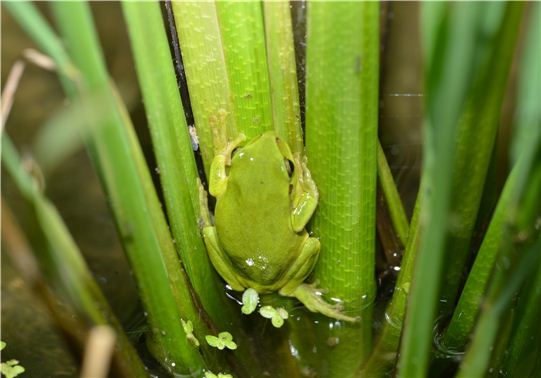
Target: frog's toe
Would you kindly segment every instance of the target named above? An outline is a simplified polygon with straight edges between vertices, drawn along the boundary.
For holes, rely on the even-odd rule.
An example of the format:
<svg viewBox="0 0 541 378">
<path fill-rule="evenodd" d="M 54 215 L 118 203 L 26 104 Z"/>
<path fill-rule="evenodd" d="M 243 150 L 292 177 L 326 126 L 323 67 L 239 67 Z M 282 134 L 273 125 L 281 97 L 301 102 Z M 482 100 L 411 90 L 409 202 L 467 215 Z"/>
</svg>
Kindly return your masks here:
<svg viewBox="0 0 541 378">
<path fill-rule="evenodd" d="M 300 284 L 290 296 L 296 297 L 299 301 L 303 303 L 307 309 L 313 312 L 317 312 L 335 319 L 351 322 L 355 322 L 360 321 L 358 317 L 347 316 L 342 312 L 343 308 L 340 303 L 335 304 L 331 304 L 325 301 L 321 296 L 321 291 L 313 286 L 315 285 L 304 284 Z"/>
</svg>

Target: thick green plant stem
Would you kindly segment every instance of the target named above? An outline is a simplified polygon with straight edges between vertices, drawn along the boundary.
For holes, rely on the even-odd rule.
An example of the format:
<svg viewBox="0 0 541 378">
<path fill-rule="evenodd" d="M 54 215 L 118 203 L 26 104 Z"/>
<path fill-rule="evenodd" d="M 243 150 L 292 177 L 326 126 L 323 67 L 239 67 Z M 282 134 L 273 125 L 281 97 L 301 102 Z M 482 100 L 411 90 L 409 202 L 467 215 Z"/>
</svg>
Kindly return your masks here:
<svg viewBox="0 0 541 378">
<path fill-rule="evenodd" d="M 266 65 L 267 58 L 264 47 L 264 41 L 256 38 L 265 38 L 259 22 L 228 28 L 221 27 L 234 21 L 223 20 L 228 17 L 241 18 L 251 19 L 256 16 L 252 13 L 254 5 L 261 12 L 260 4 L 228 4 L 240 13 L 230 14 L 231 8 L 227 12 L 217 13 L 217 6 L 222 5 L 212 2 L 173 2 L 172 4 L 188 87 L 190 94 L 190 99 L 200 143 L 200 147 L 207 172 L 215 153 L 212 139 L 217 127 L 225 127 L 230 140 L 237 135 L 237 130 L 253 137 L 264 130 L 247 130 L 255 125 L 238 124 L 237 108 L 233 108 L 233 99 L 238 98 L 255 108 L 254 112 L 264 113 L 258 109 L 271 104 L 270 93 L 258 99 L 249 97 L 243 99 L 242 92 L 237 91 L 248 85 L 253 85 L 250 80 L 268 81 L 268 78 L 258 78 L 262 75 L 268 75 Z M 232 78 L 231 71 L 238 72 L 234 67 L 236 60 L 247 58 L 226 53 L 227 46 L 221 42 L 225 39 L 229 40 L 228 48 L 248 52 L 255 55 L 256 63 L 250 65 L 248 76 L 235 76 L 236 86 L 230 84 Z M 279 364 L 269 364 L 264 358 L 260 361 L 266 370 L 275 375 L 294 376 L 295 361 L 289 355 L 290 361 Z M 279 338 L 275 337 L 270 341 L 257 346 L 260 350 L 254 351 L 260 355 L 273 352 L 276 346 L 274 340 Z M 250 354 L 242 352 L 243 343 L 240 343 L 238 353 L 250 362 Z M 245 36 L 238 39 L 225 35 L 229 33 L 240 33 Z M 258 374 L 255 368 L 250 367 L 252 374 Z M 260 71 L 256 68 L 265 66 L 265 71 Z M 257 87 L 260 91 L 266 87 Z"/>
<path fill-rule="evenodd" d="M 257 371 L 255 360 L 248 341 L 240 342 L 243 336 L 240 316 L 240 306 L 228 299 L 223 285 L 211 264 L 201 238 L 198 222 L 200 212 L 199 207 L 198 175 L 193 154 L 192 146 L 184 116 L 168 43 L 158 3 L 123 2 L 123 7 L 132 44 L 151 134 L 158 165 L 171 227 L 176 247 L 194 290 L 215 328 L 215 334 L 219 330 L 235 330 L 234 335 L 239 347 L 235 353 L 242 366 L 253 372 Z M 202 341 L 206 327 L 201 325 L 203 318 L 190 319 L 195 327 L 195 333 Z"/>
<path fill-rule="evenodd" d="M 39 189 L 38 185 L 24 169 L 20 158 L 15 148 L 5 133 L 2 137 L 2 162 L 15 183 L 18 189 L 30 206 L 38 222 L 40 236 L 33 240 L 33 246 L 43 266 L 41 270 L 49 273 L 48 280 L 55 283 L 83 317 L 93 326 L 106 324 L 112 326 L 116 333 L 117 341 L 115 349 L 116 359 L 119 369 L 125 376 L 134 377 L 146 377 L 147 373 L 143 364 L 130 342 L 99 287 L 73 239 L 55 207 L 43 194 Z"/>
<path fill-rule="evenodd" d="M 324 321 L 318 328 L 319 338 L 322 343 L 332 337 L 338 338 L 341 342 L 328 352 L 327 360 L 330 377 L 350 377 L 369 353 L 371 346 L 372 303 L 375 294 L 374 266 L 376 181 L 379 50 L 378 4 L 373 2 L 341 3 L 311 2 L 308 9 L 306 115 L 306 147 L 309 166 L 320 193 L 320 202 L 313 219 L 312 230 L 321 242 L 321 250 L 314 277 L 322 288 L 328 289 L 329 297 L 342 299 L 347 313 L 361 316 L 360 324 L 331 327 Z"/>
<path fill-rule="evenodd" d="M 407 244 L 409 229 L 409 225 L 407 217 L 399 194 L 382 147 L 378 140 L 377 153 L 378 178 L 385 197 L 394 229 L 403 246 Z"/>
<path fill-rule="evenodd" d="M 189 344 L 178 318 L 195 318 L 196 310 L 192 303 L 187 281 L 179 263 L 150 175 L 126 112 L 110 85 L 87 3 L 80 2 L 53 3 L 53 9 L 74 64 L 79 71 L 74 82 L 60 70 L 65 90 L 72 100 L 91 98 L 102 95 L 104 106 L 98 110 L 107 116 L 97 116 L 103 125 L 96 126 L 96 109 L 87 107 L 82 115 L 88 119 L 88 126 L 83 134 L 93 162 L 99 174 L 111 205 L 120 235 L 134 272 L 151 327 L 155 350 L 159 350 L 162 360 L 170 370 L 179 373 L 197 371 L 204 367 L 200 353 Z M 11 8 L 19 8 L 15 15 L 17 19 L 35 40 L 38 45 L 56 62 L 62 61 L 67 53 L 58 53 L 63 46 L 45 22 L 37 22 L 33 19 L 26 19 L 25 14 L 32 14 L 30 2 L 9 3 Z M 60 48 L 48 49 L 52 45 Z"/>
<path fill-rule="evenodd" d="M 294 154 L 302 155 L 304 146 L 302 134 L 298 88 L 290 6 L 289 2 L 283 1 L 274 2 L 264 1 L 265 31 L 272 103 L 274 128 L 278 136 L 287 141 Z"/>
<path fill-rule="evenodd" d="M 245 134 L 248 140 L 267 130 L 273 130 L 272 107 L 265 44 L 262 4 L 257 1 L 234 2 L 230 1 L 218 1 L 216 6 L 221 36 L 222 47 L 225 58 L 237 130 Z"/>
<path fill-rule="evenodd" d="M 195 121 L 199 145 L 207 175 L 215 153 L 212 138 L 212 129 L 221 120 L 222 114 L 227 115 L 224 121 L 229 136 L 233 139 L 237 136 L 233 104 L 222 43 L 215 2 L 196 2 L 174 1 L 172 5 L 176 26 L 190 97 L 191 106 Z"/>
</svg>

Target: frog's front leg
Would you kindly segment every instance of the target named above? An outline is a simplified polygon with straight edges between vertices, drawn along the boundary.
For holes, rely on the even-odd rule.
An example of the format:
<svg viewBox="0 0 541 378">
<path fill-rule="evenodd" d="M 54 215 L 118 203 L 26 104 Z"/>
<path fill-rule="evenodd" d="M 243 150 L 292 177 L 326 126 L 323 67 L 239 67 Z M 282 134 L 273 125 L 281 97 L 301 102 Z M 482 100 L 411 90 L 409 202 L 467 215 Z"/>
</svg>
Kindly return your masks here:
<svg viewBox="0 0 541 378">
<path fill-rule="evenodd" d="M 238 291 L 244 290 L 244 286 L 237 280 L 235 273 L 230 269 L 231 263 L 224 250 L 221 248 L 216 230 L 211 221 L 210 213 L 208 208 L 207 195 L 200 181 L 198 180 L 197 184 L 199 188 L 199 195 L 200 215 L 203 238 L 209 257 L 214 267 L 225 281 L 230 285 L 233 290 Z"/>
<path fill-rule="evenodd" d="M 313 269 L 317 260 L 319 254 L 320 246 L 319 240 L 315 238 L 307 238 L 303 244 L 300 255 L 295 264 L 289 269 L 285 279 L 287 283 L 279 292 L 281 295 L 295 297 L 309 310 L 313 312 L 317 312 L 335 319 L 354 322 L 359 319 L 345 315 L 341 311 L 340 306 L 327 303 L 321 296 L 321 290 L 316 289 L 315 285 L 305 284 L 303 282 Z"/>
<path fill-rule="evenodd" d="M 296 175 L 297 181 L 293 201 L 293 209 L 291 215 L 291 219 L 292 227 L 295 232 L 301 232 L 305 227 L 312 216 L 317 206 L 319 195 L 316 185 L 311 176 L 305 162 L 299 162 L 295 164 L 299 171 L 301 172 Z"/>
<path fill-rule="evenodd" d="M 214 157 L 210 167 L 209 178 L 209 191 L 212 196 L 217 197 L 223 194 L 227 186 L 227 176 L 226 167 L 230 165 L 232 152 L 237 147 L 243 143 L 246 139 L 245 135 L 241 133 L 233 140 L 227 143 L 223 150 Z"/>
</svg>

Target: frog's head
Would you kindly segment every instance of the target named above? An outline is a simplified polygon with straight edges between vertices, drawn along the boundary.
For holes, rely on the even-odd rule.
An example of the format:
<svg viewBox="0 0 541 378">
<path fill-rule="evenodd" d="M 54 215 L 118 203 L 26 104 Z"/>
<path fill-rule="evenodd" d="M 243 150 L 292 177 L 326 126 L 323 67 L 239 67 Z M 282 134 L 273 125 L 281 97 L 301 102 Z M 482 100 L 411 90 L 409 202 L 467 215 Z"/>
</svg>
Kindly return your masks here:
<svg viewBox="0 0 541 378">
<path fill-rule="evenodd" d="M 292 154 L 286 142 L 279 138 L 274 131 L 268 131 L 253 139 L 245 145 L 237 149 L 234 153 L 232 158 L 230 184 L 232 180 L 238 184 L 244 184 L 253 188 L 257 187 L 262 183 L 268 185 L 270 181 L 274 185 L 289 185 L 294 169 L 294 162 Z"/>
</svg>

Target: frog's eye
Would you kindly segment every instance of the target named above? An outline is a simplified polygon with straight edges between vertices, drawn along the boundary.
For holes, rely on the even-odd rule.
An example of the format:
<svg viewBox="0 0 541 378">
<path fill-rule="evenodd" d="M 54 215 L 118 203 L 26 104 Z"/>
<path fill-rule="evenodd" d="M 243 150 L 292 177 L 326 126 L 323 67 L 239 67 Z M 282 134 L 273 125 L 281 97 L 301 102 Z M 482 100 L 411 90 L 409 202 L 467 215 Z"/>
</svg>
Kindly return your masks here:
<svg viewBox="0 0 541 378">
<path fill-rule="evenodd" d="M 294 170 L 294 166 L 293 162 L 288 159 L 284 159 L 284 165 L 285 163 L 286 170 L 290 178 L 292 177 Z"/>
<path fill-rule="evenodd" d="M 231 157 L 235 156 L 238 151 L 241 147 L 239 146 L 237 147 L 235 147 L 231 152 Z"/>
</svg>

